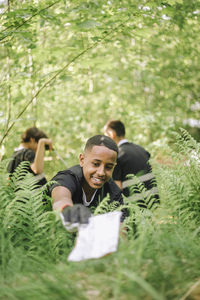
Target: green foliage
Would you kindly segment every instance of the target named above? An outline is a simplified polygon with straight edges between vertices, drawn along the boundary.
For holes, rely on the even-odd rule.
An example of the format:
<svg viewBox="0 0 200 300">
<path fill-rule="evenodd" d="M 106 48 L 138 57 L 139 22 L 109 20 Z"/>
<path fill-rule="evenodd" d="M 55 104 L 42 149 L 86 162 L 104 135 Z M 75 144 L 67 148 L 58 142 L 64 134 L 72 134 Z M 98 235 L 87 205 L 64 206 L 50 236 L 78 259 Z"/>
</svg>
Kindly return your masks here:
<svg viewBox="0 0 200 300">
<path fill-rule="evenodd" d="M 171 133 L 183 125 L 183 119 L 198 118 L 198 112 L 190 109 L 193 104 L 198 101 L 199 89 L 199 42 L 198 19 L 200 2 L 196 0 L 190 1 L 137 1 L 55 1 L 43 0 L 38 2 L 30 1 L 10 2 L 9 10 L 5 5 L 0 31 L 2 36 L 0 58 L 2 62 L 2 70 L 0 95 L 2 100 L 0 125 L 4 147 L 1 152 L 8 158 L 19 142 L 19 137 L 25 128 L 35 124 L 43 129 L 53 138 L 56 147 L 64 158 L 72 165 L 78 161 L 78 156 L 87 138 L 94 134 L 102 132 L 105 122 L 110 118 L 121 118 L 126 125 L 128 138 L 149 148 L 154 155 L 162 150 L 165 144 L 174 140 Z M 194 134 L 199 139 L 199 133 L 197 129 Z M 49 178 L 57 172 L 55 167 Z"/>
<path fill-rule="evenodd" d="M 200 0 L 132 1 L 124 0 L 106 1 L 58 1 L 54 0 L 30 1 L 16 1 L 1 3 L 0 50 L 1 71 L 0 80 L 0 122 L 1 142 L 0 157 L 4 158 L 0 166 L 0 298 L 5 299 L 120 299 L 180 299 L 199 279 L 199 203 L 199 144 L 184 130 L 178 135 L 174 136 L 173 132 L 183 126 L 183 119 L 199 118 L 199 111 L 190 108 L 197 103 L 199 96 L 199 14 Z M 67 256 L 74 244 L 74 236 L 68 233 L 63 227 L 58 216 L 43 205 L 43 191 L 36 188 L 34 178 L 26 172 L 26 163 L 16 170 L 11 182 L 6 171 L 7 160 L 19 142 L 20 134 L 28 127 L 35 125 L 42 128 L 53 139 L 55 148 L 67 163 L 69 167 L 78 162 L 78 157 L 87 138 L 94 134 L 102 133 L 105 122 L 112 117 L 123 120 L 127 129 L 127 138 L 145 146 L 152 153 L 152 157 L 165 155 L 171 159 L 172 165 L 161 165 L 153 162 L 162 205 L 156 210 L 142 210 L 133 203 L 124 204 L 130 214 L 124 223 L 128 230 L 127 238 L 120 237 L 118 252 L 98 260 L 92 260 L 76 264 L 67 262 Z M 58 171 L 65 168 L 54 153 L 47 152 L 47 158 L 53 159 L 45 162 L 45 170 L 48 180 Z M 95 214 L 108 211 L 108 198 L 96 209 Z M 192 134 L 199 140 L 199 129 L 192 128 Z M 137 225 L 137 239 L 133 222 Z M 142 186 L 137 185 L 137 189 L 142 190 Z"/>
<path fill-rule="evenodd" d="M 176 134 L 178 153 L 171 150 L 170 154 L 172 159 L 172 166 L 157 166 L 159 170 L 159 191 L 163 200 L 164 205 L 167 205 L 167 208 L 170 209 L 170 213 L 176 222 L 180 222 L 195 229 L 199 223 L 200 219 L 200 187 L 199 183 L 200 169 L 200 146 L 185 130 L 181 130 L 180 134 Z"/>
<path fill-rule="evenodd" d="M 75 242 L 75 236 L 67 232 L 61 223 L 59 215 L 43 206 L 43 189 L 37 189 L 32 174 L 27 174 L 26 166 L 21 164 L 16 171 L 12 181 L 8 179 L 6 168 L 9 161 L 3 160 L 0 165 L 0 257 L 0 298 L 11 299 L 72 299 L 134 299 L 180 299 L 199 279 L 199 248 L 200 244 L 199 233 L 199 145 L 184 129 L 176 137 L 178 151 L 172 150 L 170 154 L 173 159 L 173 164 L 162 166 L 154 164 L 154 170 L 159 189 L 161 204 L 156 210 L 142 209 L 134 203 L 127 203 L 117 209 L 128 208 L 130 214 L 123 224 L 128 230 L 127 235 L 121 234 L 117 252 L 100 259 L 83 261 L 79 263 L 67 263 L 67 257 Z M 109 204 L 109 199 L 105 198 L 95 210 L 94 214 L 103 213 L 117 208 Z M 23 174 L 23 179 L 19 174 L 19 169 Z M 138 190 L 144 189 L 139 184 Z"/>
<path fill-rule="evenodd" d="M 43 203 L 43 189 L 37 187 L 37 185 L 33 175 L 27 172 L 26 166 L 27 162 L 19 165 L 13 175 L 12 178 L 3 184 L 0 189 L 1 201 L 0 206 L 1 246 L 2 244 L 0 257 L 2 273 L 3 277 L 7 277 L 7 274 L 12 275 L 20 269 L 30 269 L 30 264 L 36 268 L 42 268 L 46 263 L 46 261 L 56 262 L 63 253 L 67 254 L 72 246 L 74 237 L 66 232 L 61 224 L 59 216 L 52 212 L 47 210 Z M 22 256 L 20 263 L 15 256 L 15 252 L 20 253 Z"/>
<path fill-rule="evenodd" d="M 116 201 L 109 203 L 110 199 L 109 195 L 102 200 L 104 201 L 101 201 L 94 211 L 93 214 L 96 215 L 100 214 L 105 213 L 116 210 L 117 206 L 118 208 L 117 202 L 114 202 Z M 120 208 L 121 210 L 121 207 Z"/>
</svg>

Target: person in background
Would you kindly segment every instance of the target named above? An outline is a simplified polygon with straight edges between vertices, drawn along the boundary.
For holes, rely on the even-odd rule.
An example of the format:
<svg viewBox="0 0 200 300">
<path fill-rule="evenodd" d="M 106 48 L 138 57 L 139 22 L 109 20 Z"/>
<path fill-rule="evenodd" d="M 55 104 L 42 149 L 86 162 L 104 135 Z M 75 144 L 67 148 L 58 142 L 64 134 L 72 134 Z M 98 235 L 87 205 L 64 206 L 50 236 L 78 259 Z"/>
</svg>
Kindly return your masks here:
<svg viewBox="0 0 200 300">
<path fill-rule="evenodd" d="M 127 197 L 129 196 L 129 192 L 128 188 L 123 189 L 123 182 L 127 179 L 127 175 L 132 174 L 141 176 L 145 174 L 151 174 L 151 167 L 149 163 L 150 156 L 149 152 L 139 145 L 129 142 L 125 137 L 125 127 L 123 123 L 119 120 L 109 120 L 104 127 L 104 134 L 108 136 L 115 141 L 118 146 L 119 150 L 119 156 L 118 154 L 117 164 L 113 172 L 113 178 L 116 184 L 123 190 L 123 194 Z M 152 180 L 148 180 L 144 182 L 145 187 L 149 190 L 155 187 L 155 183 L 152 183 Z"/>
<path fill-rule="evenodd" d="M 31 127 L 24 132 L 21 137 L 21 143 L 19 147 L 14 151 L 12 158 L 8 166 L 8 171 L 10 174 L 10 178 L 12 178 L 12 174 L 22 161 L 30 161 L 30 166 L 28 167 L 28 171 L 37 177 L 38 182 L 37 184 L 41 186 L 47 182 L 45 177 L 43 173 L 44 163 L 44 159 L 45 149 L 52 150 L 52 140 L 48 138 L 46 134 L 41 130 L 35 127 Z"/>
<path fill-rule="evenodd" d="M 56 181 L 49 188 L 49 194 L 53 200 L 52 204 L 53 210 L 61 212 L 61 216 L 63 217 L 64 223 L 74 224 L 81 224 L 88 223 L 88 220 L 91 214 L 91 207 L 96 208 L 103 199 L 108 195 L 110 196 L 110 202 L 115 202 L 117 207 L 118 206 L 123 204 L 123 200 L 120 188 L 115 184 L 111 177 L 116 163 L 118 152 L 118 148 L 115 142 L 107 136 L 101 135 L 96 135 L 87 140 L 84 151 L 79 157 L 79 165 L 76 165 L 66 170 L 58 172 L 51 180 Z M 124 212 L 120 221 L 124 220 L 126 212 Z"/>
</svg>

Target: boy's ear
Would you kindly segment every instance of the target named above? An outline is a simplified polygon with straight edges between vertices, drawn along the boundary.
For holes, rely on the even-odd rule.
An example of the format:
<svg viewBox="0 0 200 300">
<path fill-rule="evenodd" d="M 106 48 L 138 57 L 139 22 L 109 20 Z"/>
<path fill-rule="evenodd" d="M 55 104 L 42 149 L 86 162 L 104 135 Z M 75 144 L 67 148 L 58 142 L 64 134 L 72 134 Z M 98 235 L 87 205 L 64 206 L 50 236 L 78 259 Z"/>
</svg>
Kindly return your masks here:
<svg viewBox="0 0 200 300">
<path fill-rule="evenodd" d="M 30 143 L 35 142 L 35 138 L 31 137 L 30 138 L 29 142 L 32 142 Z"/>
<path fill-rule="evenodd" d="M 109 137 L 114 140 L 116 138 L 116 134 L 114 130 L 110 129 L 108 129 L 107 132 Z"/>
<path fill-rule="evenodd" d="M 31 137 L 29 141 L 30 144 L 35 144 L 39 142 L 36 142 L 35 138 Z"/>
<path fill-rule="evenodd" d="M 84 161 L 84 154 L 80 154 L 79 157 L 79 162 L 81 167 L 83 167 Z"/>
</svg>

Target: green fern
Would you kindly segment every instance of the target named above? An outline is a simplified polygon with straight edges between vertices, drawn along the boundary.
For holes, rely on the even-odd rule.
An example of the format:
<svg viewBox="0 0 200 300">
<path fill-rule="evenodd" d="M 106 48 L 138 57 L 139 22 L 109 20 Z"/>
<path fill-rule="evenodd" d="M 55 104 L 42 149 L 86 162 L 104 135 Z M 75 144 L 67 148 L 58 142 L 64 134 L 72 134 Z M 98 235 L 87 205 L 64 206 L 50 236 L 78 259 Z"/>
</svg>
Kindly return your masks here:
<svg viewBox="0 0 200 300">
<path fill-rule="evenodd" d="M 26 258 L 40 262 L 42 267 L 41 259 L 45 265 L 45 261 L 57 261 L 62 254 L 64 253 L 68 254 L 74 243 L 75 236 L 68 233 L 62 225 L 59 217 L 53 212 L 46 209 L 46 206 L 43 201 L 44 196 L 43 191 L 46 188 L 38 188 L 37 183 L 33 175 L 26 170 L 27 164 L 22 164 L 14 172 L 11 181 L 8 177 L 8 173 L 5 176 L 5 164 L 2 168 L 4 172 L 0 173 L 1 178 L 3 178 L 0 190 L 0 224 L 1 228 L 0 237 L 1 246 L 0 251 L 0 258 L 2 274 L 7 277 L 7 273 L 9 262 L 14 260 L 14 257 L 17 250 L 20 254 L 21 252 L 22 260 Z M 23 263 L 21 263 L 20 267 L 23 267 Z M 18 265 L 17 261 L 14 262 Z"/>
<path fill-rule="evenodd" d="M 116 201 L 112 202 L 110 202 L 110 198 L 109 195 L 105 197 L 99 204 L 95 209 L 92 210 L 94 211 L 93 214 L 96 215 L 106 213 L 112 211 L 113 211 L 117 208 L 118 204 Z"/>
<path fill-rule="evenodd" d="M 128 209 L 129 215 L 124 222 L 125 227 L 128 228 L 126 238 L 120 237 L 118 251 L 104 258 L 78 263 L 79 264 L 67 262 L 67 257 L 74 244 L 75 235 L 67 232 L 60 221 L 60 216 L 51 210 L 51 197 L 47 199 L 48 204 L 44 206 L 45 188 L 37 188 L 37 184 L 32 175 L 23 170 L 25 176 L 15 173 L 12 182 L 6 170 L 6 162 L 0 163 L 0 280 L 0 298 L 5 299 L 55 299 L 87 299 L 91 296 L 90 292 L 100 291 L 98 297 L 102 299 L 112 298 L 117 299 L 123 297 L 132 299 L 133 294 L 137 299 L 155 298 L 162 299 L 179 299 L 199 278 L 199 218 L 200 214 L 199 183 L 199 163 L 197 158 L 199 145 L 188 137 L 178 141 L 177 146 L 181 143 L 179 152 L 172 151 L 169 155 L 173 158 L 174 164 L 169 166 L 154 164 L 154 172 L 156 176 L 161 202 L 160 206 L 157 210 L 141 209 L 136 203 L 128 202 L 124 196 L 124 205 L 118 207 L 106 197 L 94 211 L 95 214 L 116 210 Z M 133 188 L 138 191 L 143 191 L 143 186 L 139 185 Z"/>
<path fill-rule="evenodd" d="M 150 194 L 146 196 L 146 192 L 148 191 L 144 184 L 138 178 L 138 177 L 133 174 L 129 174 L 127 177 L 127 179 L 134 179 L 134 183 L 133 185 L 129 187 L 129 192 L 131 197 L 132 196 L 135 194 L 140 194 L 141 198 L 142 199 L 138 200 L 135 202 L 137 206 L 141 207 L 141 209 L 143 208 L 155 210 L 159 205 L 155 196 Z M 131 201 L 127 198 L 125 196 L 125 203 L 130 203 Z M 153 184 L 153 181 L 152 182 Z"/>
<path fill-rule="evenodd" d="M 157 173 L 159 188 L 160 195 L 162 199 L 162 206 L 166 208 L 170 211 L 171 216 L 177 221 L 181 222 L 187 226 L 194 227 L 199 224 L 200 218 L 200 184 L 199 180 L 200 176 L 200 144 L 195 141 L 186 131 L 182 129 L 180 134 L 176 134 L 177 141 L 176 145 L 179 151 L 177 152 L 171 151 L 170 155 L 172 159 L 173 163 L 171 166 L 161 166 L 159 165 L 155 166 L 155 172 Z"/>
</svg>

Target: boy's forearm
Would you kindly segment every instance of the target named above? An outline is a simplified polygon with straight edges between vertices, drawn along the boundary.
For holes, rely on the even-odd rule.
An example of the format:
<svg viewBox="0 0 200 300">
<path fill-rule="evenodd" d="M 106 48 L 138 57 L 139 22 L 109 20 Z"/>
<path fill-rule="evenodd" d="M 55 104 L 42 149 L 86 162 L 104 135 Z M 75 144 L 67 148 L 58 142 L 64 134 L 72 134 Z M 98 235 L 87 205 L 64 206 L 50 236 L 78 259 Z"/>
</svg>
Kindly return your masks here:
<svg viewBox="0 0 200 300">
<path fill-rule="evenodd" d="M 45 143 L 44 141 L 39 141 L 38 146 L 35 157 L 33 164 L 31 166 L 32 170 L 37 174 L 41 174 L 43 172 L 44 162 Z"/>
<path fill-rule="evenodd" d="M 73 202 L 72 200 L 71 193 L 67 188 L 60 186 L 56 186 L 52 191 L 51 195 L 53 199 L 53 210 L 62 210 L 63 207 L 68 206 L 73 206 Z"/>
<path fill-rule="evenodd" d="M 53 201 L 53 210 L 61 210 L 66 206 L 73 206 L 72 200 L 71 202 L 69 199 L 63 198 L 64 199 L 60 199 L 56 201 Z"/>
<path fill-rule="evenodd" d="M 51 151 L 52 147 L 52 143 L 51 139 L 41 138 L 38 142 L 38 146 L 36 152 L 34 161 L 32 165 L 31 166 L 32 170 L 37 174 L 41 174 L 43 172 L 44 164 L 45 146 L 45 145 L 49 145 L 49 148 Z"/>
</svg>

